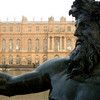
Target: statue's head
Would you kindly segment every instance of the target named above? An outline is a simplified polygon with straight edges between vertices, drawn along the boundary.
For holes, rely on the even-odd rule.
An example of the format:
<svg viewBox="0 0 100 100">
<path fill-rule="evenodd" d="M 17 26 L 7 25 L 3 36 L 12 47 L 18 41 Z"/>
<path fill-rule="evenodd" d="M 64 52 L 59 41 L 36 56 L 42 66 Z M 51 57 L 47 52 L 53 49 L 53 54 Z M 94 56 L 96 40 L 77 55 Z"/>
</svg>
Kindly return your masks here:
<svg viewBox="0 0 100 100">
<path fill-rule="evenodd" d="M 69 12 L 74 18 L 75 16 L 76 21 L 75 25 L 76 27 L 76 31 L 75 29 L 74 35 L 78 37 L 77 38 L 75 49 L 70 53 L 70 61 L 71 65 L 70 63 L 68 70 L 71 72 L 83 72 L 88 73 L 95 65 L 96 64 L 97 64 L 100 59 L 100 18 L 99 20 L 100 16 L 100 14 L 99 7 L 100 9 L 100 3 L 98 2 L 93 1 L 95 0 L 76 0 L 73 4 L 71 10 Z M 92 3 L 92 7 L 91 5 Z M 97 9 L 98 9 L 99 9 L 98 11 Z"/>
</svg>

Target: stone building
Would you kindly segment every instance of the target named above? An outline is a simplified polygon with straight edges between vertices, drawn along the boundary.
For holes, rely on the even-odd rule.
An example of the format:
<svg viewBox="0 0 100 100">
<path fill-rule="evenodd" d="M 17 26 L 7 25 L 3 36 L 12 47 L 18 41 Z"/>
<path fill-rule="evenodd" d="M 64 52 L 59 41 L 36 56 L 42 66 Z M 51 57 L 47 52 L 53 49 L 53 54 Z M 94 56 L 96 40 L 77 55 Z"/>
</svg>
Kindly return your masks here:
<svg viewBox="0 0 100 100">
<path fill-rule="evenodd" d="M 70 52 L 74 49 L 75 45 L 76 37 L 73 36 L 74 30 L 75 30 L 74 21 L 66 21 L 66 18 L 62 17 L 61 16 L 60 21 L 55 21 L 53 17 L 48 18 L 48 21 L 28 21 L 26 17 L 22 16 L 22 21 L 12 21 L 14 22 L 6 21 L 7 22 L 1 21 L 0 24 L 0 65 L 5 65 L 3 64 L 12 65 L 29 65 L 33 64 L 38 65 L 42 63 L 47 60 L 51 59 L 55 57 L 61 57 L 68 56 Z"/>
</svg>

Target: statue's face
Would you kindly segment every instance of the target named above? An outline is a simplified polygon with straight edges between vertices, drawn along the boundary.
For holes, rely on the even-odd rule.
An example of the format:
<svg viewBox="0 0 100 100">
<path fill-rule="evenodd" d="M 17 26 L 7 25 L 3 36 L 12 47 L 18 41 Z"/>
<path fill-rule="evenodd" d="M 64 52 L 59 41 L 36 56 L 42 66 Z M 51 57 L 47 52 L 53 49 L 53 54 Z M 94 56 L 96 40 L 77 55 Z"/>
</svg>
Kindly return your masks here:
<svg viewBox="0 0 100 100">
<path fill-rule="evenodd" d="M 81 43 L 85 41 L 86 43 L 86 41 L 89 42 L 87 39 L 88 38 L 95 39 L 99 40 L 100 38 L 99 27 L 97 23 L 92 21 L 84 20 L 78 19 L 76 22 L 76 29 L 74 33 L 74 35 L 78 37 L 77 44 L 83 44 Z"/>
<path fill-rule="evenodd" d="M 71 9 L 69 12 L 69 15 L 73 15 L 71 16 L 75 17 L 76 23 L 76 29 L 74 33 L 74 35 L 78 37 L 78 39 L 77 39 L 75 48 L 70 54 L 70 59 L 72 63 L 70 63 L 72 64 L 68 67 L 73 69 L 71 71 L 77 70 L 78 72 L 82 71 L 87 72 L 94 67 L 94 63 L 95 65 L 98 61 L 99 57 L 98 55 L 100 55 L 100 31 L 99 27 L 100 23 L 99 21 L 99 17 L 98 17 L 94 14 L 99 14 L 95 12 L 93 14 L 93 10 L 92 13 L 91 14 L 91 9 L 94 10 L 92 8 L 96 6 L 94 4 L 94 6 L 90 4 L 91 3 L 86 1 L 88 0 L 75 0 L 75 3 L 74 1 Z M 98 12 L 99 7 L 96 8 L 98 8 L 97 10 Z M 95 0 L 91 0 L 93 1 Z"/>
<path fill-rule="evenodd" d="M 75 49 L 71 52 L 70 57 L 70 58 L 75 64 L 73 65 L 80 66 L 83 68 L 82 66 L 87 67 L 85 66 L 89 66 L 86 68 L 91 68 L 93 67 L 93 63 L 97 62 L 97 58 L 96 45 L 98 45 L 94 43 L 98 43 L 100 40 L 99 28 L 98 23 L 95 22 L 88 19 L 87 18 L 89 17 L 85 17 L 85 21 L 82 15 L 80 19 L 79 17 L 76 22 L 76 29 L 74 35 L 78 37 L 76 44 L 76 45 Z M 92 59 L 96 59 L 95 61 Z"/>
</svg>

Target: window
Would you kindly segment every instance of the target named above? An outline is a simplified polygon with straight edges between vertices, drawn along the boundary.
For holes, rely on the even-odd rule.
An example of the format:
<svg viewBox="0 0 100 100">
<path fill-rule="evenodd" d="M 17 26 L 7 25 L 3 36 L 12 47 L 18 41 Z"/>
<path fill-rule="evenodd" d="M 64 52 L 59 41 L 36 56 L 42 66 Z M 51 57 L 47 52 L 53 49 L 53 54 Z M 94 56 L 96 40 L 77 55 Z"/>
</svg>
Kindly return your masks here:
<svg viewBox="0 0 100 100">
<path fill-rule="evenodd" d="M 20 56 L 17 55 L 16 58 L 16 64 L 19 65 L 20 65 L 20 61 L 21 63 L 20 59 L 21 61 Z"/>
<path fill-rule="evenodd" d="M 46 26 L 44 26 L 44 32 L 48 32 L 48 27 Z"/>
<path fill-rule="evenodd" d="M 53 27 L 51 25 L 49 28 L 50 33 L 51 32 L 53 32 Z"/>
<path fill-rule="evenodd" d="M 36 67 L 39 66 L 39 57 L 40 56 L 36 55 L 35 62 Z"/>
<path fill-rule="evenodd" d="M 17 39 L 16 44 L 16 50 L 19 51 L 20 49 L 20 39 Z"/>
<path fill-rule="evenodd" d="M 65 27 L 61 27 L 60 30 L 61 32 L 65 32 Z"/>
<path fill-rule="evenodd" d="M 36 39 L 36 52 L 39 52 L 39 39 Z"/>
<path fill-rule="evenodd" d="M 59 30 L 59 26 L 56 26 L 55 29 L 56 33 L 57 32 L 61 31 Z"/>
<path fill-rule="evenodd" d="M 43 57 L 43 62 L 47 61 L 47 56 L 45 54 Z"/>
<path fill-rule="evenodd" d="M 32 49 L 32 40 L 30 39 L 28 39 L 28 50 L 31 51 Z"/>
<path fill-rule="evenodd" d="M 50 50 L 52 50 L 52 37 L 50 37 Z"/>
<path fill-rule="evenodd" d="M 13 32 L 13 27 L 10 27 L 10 32 Z"/>
<path fill-rule="evenodd" d="M 39 32 L 39 26 L 36 26 L 36 32 Z"/>
<path fill-rule="evenodd" d="M 20 27 L 18 25 L 17 30 L 17 32 L 20 32 Z"/>
<path fill-rule="evenodd" d="M 6 49 L 6 40 L 4 38 L 2 41 L 2 50 L 5 51 Z"/>
<path fill-rule="evenodd" d="M 9 56 L 9 64 L 13 64 L 13 56 Z"/>
<path fill-rule="evenodd" d="M 71 31 L 71 26 L 67 26 L 67 31 Z"/>
<path fill-rule="evenodd" d="M 46 38 L 45 40 L 44 38 L 43 43 L 43 51 L 46 52 L 47 52 L 48 47 L 47 46 L 48 43 Z"/>
<path fill-rule="evenodd" d="M 60 49 L 60 37 L 54 37 L 54 47 L 55 51 L 59 51 Z"/>
<path fill-rule="evenodd" d="M 31 32 L 32 31 L 32 27 L 28 27 L 28 32 Z"/>
<path fill-rule="evenodd" d="M 67 42 L 67 50 L 70 51 L 72 50 L 71 44 L 72 45 L 71 39 L 68 39 Z"/>
<path fill-rule="evenodd" d="M 6 27 L 3 27 L 2 30 L 2 32 L 6 32 Z"/>
<path fill-rule="evenodd" d="M 13 40 L 11 38 L 9 41 L 9 50 L 12 51 L 13 49 Z"/>
<path fill-rule="evenodd" d="M 2 65 L 6 64 L 6 58 L 3 54 L 2 59 Z"/>
<path fill-rule="evenodd" d="M 30 65 L 32 64 L 32 59 L 30 55 L 28 57 L 28 62 L 27 60 L 29 66 Z"/>
</svg>

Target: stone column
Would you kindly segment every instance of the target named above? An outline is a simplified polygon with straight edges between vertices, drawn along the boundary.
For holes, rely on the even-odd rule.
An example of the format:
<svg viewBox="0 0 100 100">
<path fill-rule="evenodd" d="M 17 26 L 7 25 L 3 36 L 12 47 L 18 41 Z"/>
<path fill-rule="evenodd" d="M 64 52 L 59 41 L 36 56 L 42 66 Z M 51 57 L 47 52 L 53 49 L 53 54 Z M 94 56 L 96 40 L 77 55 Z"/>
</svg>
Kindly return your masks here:
<svg viewBox="0 0 100 100">
<path fill-rule="evenodd" d="M 48 37 L 48 50 L 50 50 L 50 37 Z"/>
<path fill-rule="evenodd" d="M 14 54 L 13 59 L 13 64 L 16 64 L 16 56 Z"/>
<path fill-rule="evenodd" d="M 60 37 L 60 51 L 62 51 L 62 37 Z"/>
<path fill-rule="evenodd" d="M 66 45 L 67 39 L 67 37 L 65 37 L 64 42 L 64 48 L 65 52 L 67 49 Z"/>
<path fill-rule="evenodd" d="M 54 37 L 52 37 L 52 51 L 54 51 L 54 47 L 55 45 L 54 41 Z"/>
</svg>

